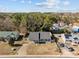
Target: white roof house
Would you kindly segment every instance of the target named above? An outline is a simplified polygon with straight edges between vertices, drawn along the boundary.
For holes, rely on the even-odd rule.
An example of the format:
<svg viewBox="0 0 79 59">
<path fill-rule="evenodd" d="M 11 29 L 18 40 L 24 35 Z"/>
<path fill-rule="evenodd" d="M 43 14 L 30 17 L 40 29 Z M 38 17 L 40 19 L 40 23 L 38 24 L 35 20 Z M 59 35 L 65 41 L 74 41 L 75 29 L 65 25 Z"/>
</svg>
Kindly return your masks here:
<svg viewBox="0 0 79 59">
<path fill-rule="evenodd" d="M 56 22 L 54 25 L 53 23 L 52 29 L 57 30 L 59 29 L 59 26 Z"/>
<path fill-rule="evenodd" d="M 55 23 L 52 25 L 52 29 L 55 30 L 63 29 L 67 27 L 69 27 L 63 22 L 58 22 L 60 23 Z"/>
</svg>

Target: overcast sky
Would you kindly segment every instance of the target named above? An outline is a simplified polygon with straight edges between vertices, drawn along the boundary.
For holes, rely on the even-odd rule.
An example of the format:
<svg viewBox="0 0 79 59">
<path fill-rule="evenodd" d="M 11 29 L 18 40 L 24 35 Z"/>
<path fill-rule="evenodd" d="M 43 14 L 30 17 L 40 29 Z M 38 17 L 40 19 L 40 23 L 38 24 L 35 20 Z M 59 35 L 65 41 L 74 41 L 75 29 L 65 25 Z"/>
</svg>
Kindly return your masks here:
<svg viewBox="0 0 79 59">
<path fill-rule="evenodd" d="M 78 12 L 79 10 L 79 0 L 0 0 L 0 12 Z"/>
</svg>

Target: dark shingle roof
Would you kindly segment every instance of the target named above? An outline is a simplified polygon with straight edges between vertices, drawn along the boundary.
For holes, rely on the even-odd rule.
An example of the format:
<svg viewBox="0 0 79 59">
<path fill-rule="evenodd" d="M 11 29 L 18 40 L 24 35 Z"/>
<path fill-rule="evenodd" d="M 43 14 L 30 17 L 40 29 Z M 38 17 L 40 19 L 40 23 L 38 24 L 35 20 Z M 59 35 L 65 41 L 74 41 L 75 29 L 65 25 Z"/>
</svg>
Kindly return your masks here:
<svg viewBox="0 0 79 59">
<path fill-rule="evenodd" d="M 51 39 L 51 34 L 50 36 L 51 33 L 50 32 L 30 32 L 29 36 L 29 40 L 39 40 L 39 33 L 40 33 L 40 39 Z"/>
</svg>

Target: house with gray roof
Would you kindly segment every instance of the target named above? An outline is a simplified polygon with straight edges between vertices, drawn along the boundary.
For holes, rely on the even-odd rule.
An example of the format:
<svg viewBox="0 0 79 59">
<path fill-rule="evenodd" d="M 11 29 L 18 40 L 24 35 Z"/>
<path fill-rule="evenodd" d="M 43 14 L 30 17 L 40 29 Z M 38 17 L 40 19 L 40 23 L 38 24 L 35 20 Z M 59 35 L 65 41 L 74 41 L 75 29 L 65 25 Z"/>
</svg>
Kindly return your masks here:
<svg viewBox="0 0 79 59">
<path fill-rule="evenodd" d="M 28 37 L 29 39 L 30 40 L 35 42 L 36 43 L 40 43 L 38 42 L 43 43 L 44 43 L 48 41 L 51 41 L 51 33 L 49 32 L 30 32 Z"/>
<path fill-rule="evenodd" d="M 19 33 L 14 31 L 0 31 L 0 40 L 8 40 L 12 38 L 16 39 L 15 40 L 15 41 L 18 40 L 19 36 Z"/>
</svg>

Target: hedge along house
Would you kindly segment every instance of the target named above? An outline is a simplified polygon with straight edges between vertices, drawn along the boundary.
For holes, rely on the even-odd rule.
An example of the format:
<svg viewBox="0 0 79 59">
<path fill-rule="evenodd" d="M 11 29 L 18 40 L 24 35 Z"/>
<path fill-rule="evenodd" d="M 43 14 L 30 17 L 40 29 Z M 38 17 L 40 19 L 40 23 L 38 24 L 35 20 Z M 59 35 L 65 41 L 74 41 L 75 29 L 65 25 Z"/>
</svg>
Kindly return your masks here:
<svg viewBox="0 0 79 59">
<path fill-rule="evenodd" d="M 51 41 L 51 33 L 49 32 L 30 32 L 29 37 L 28 35 L 29 40 L 34 41 L 36 43 L 46 43 L 47 41 Z"/>
</svg>

